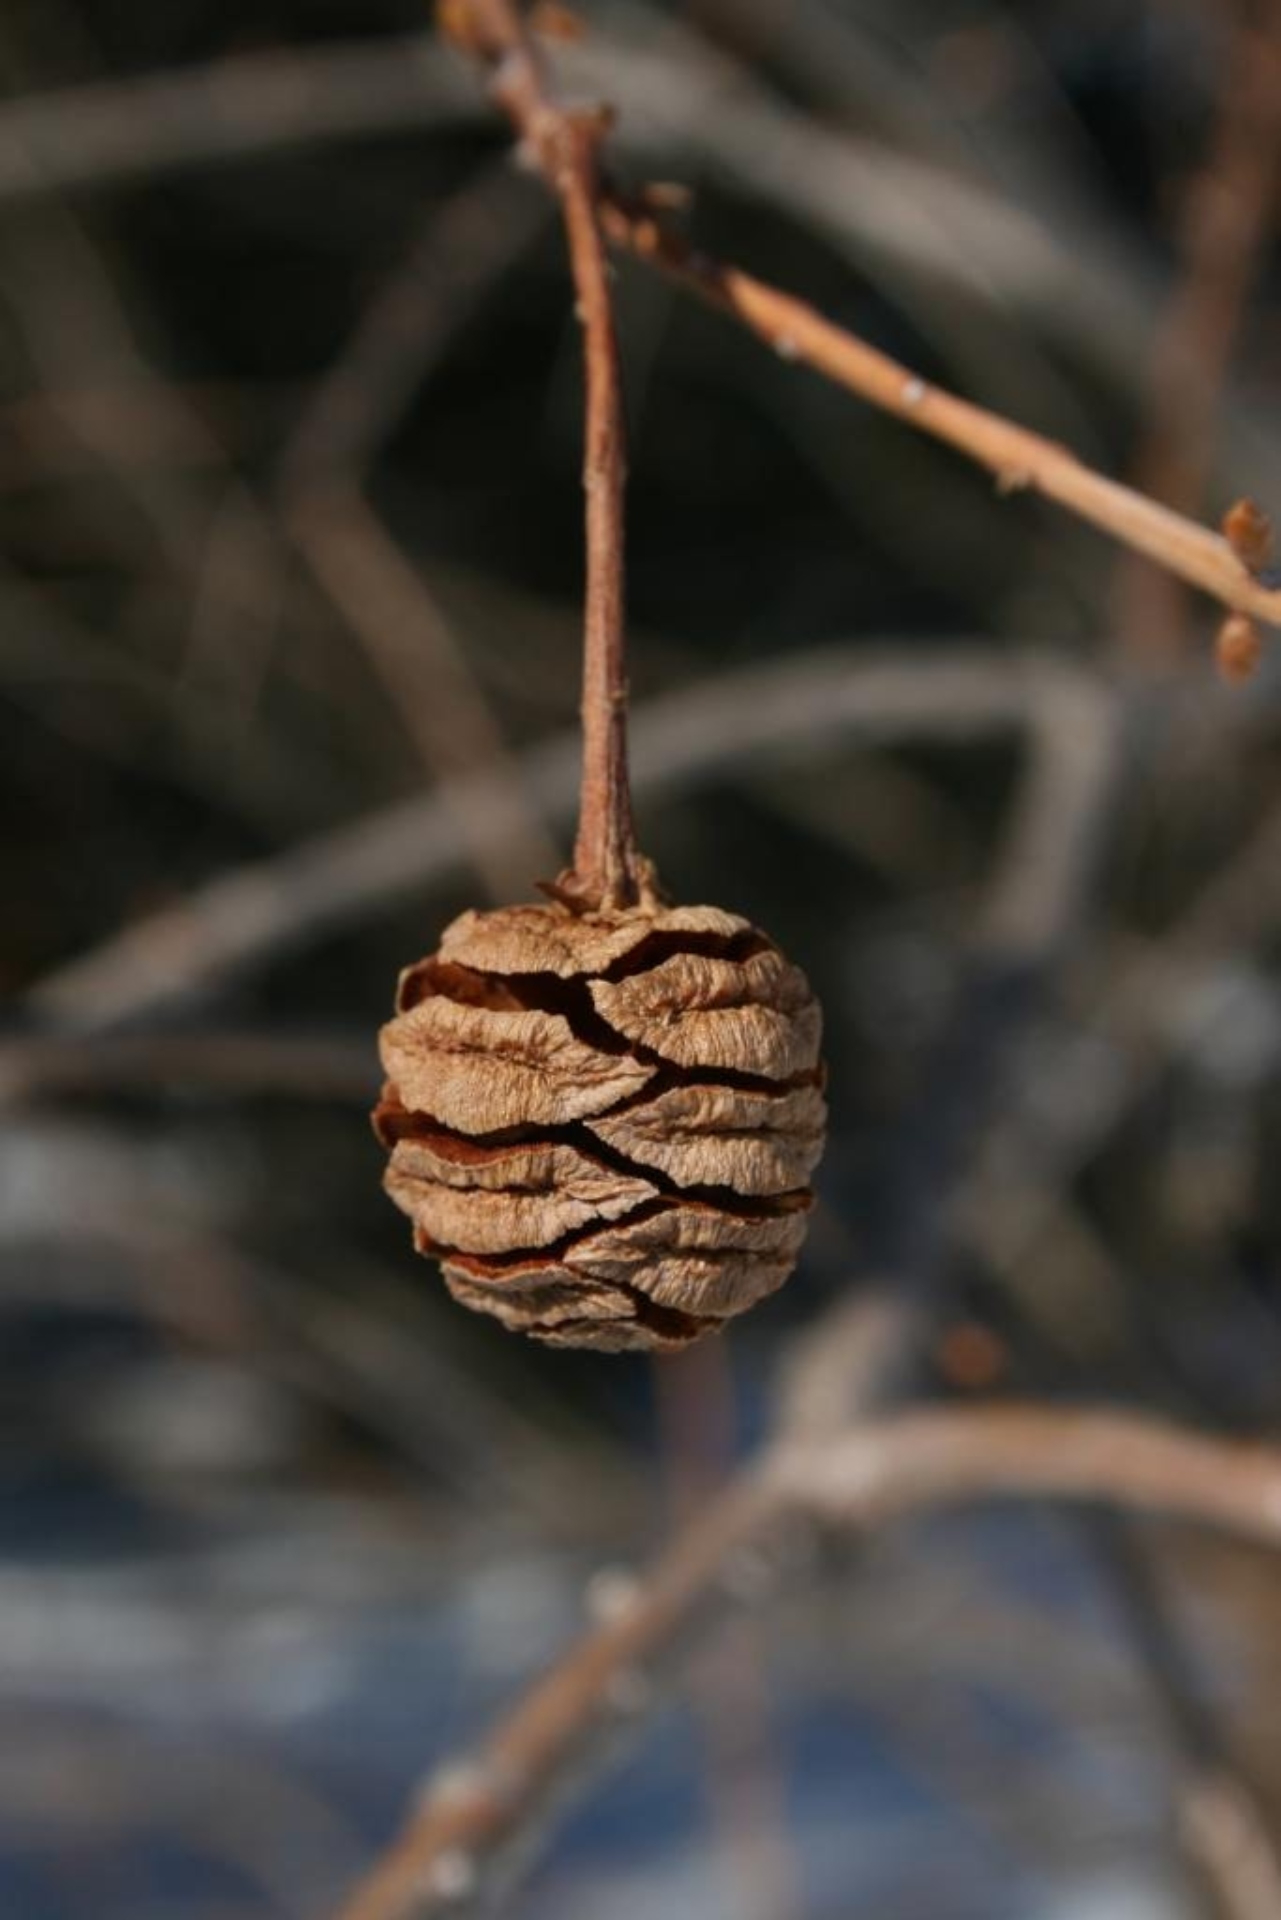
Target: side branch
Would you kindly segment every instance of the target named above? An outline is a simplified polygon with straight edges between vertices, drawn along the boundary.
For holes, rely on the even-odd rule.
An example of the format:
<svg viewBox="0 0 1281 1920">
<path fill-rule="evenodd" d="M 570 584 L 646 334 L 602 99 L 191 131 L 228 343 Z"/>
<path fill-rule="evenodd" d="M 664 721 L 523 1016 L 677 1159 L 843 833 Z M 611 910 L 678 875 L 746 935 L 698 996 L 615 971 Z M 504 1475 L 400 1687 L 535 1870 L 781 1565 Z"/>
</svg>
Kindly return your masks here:
<svg viewBox="0 0 1281 1920">
<path fill-rule="evenodd" d="M 732 265 L 714 261 L 665 228 L 650 210 L 610 193 L 601 214 L 610 240 L 651 264 L 741 324 L 783 356 L 801 362 L 874 405 L 942 441 L 993 473 L 1004 491 L 1032 489 L 1237 612 L 1281 628 L 1281 581 L 1272 573 L 1252 573 L 1222 535 L 1085 465 L 1066 447 L 918 378 L 909 368 L 822 316 L 813 307 Z"/>
<path fill-rule="evenodd" d="M 1001 1497 L 1081 1499 L 1127 1511 L 1156 1512 L 1216 1527 L 1274 1549 L 1281 1547 L 1281 1451 L 1197 1434 L 1141 1415 L 1032 1406 L 918 1410 L 858 1426 L 828 1440 L 778 1445 L 679 1535 L 613 1618 L 591 1631 L 538 1682 L 466 1764 L 452 1768 L 418 1804 L 398 1838 L 342 1911 L 339 1920 L 425 1920 L 475 1893 L 493 1860 L 521 1834 L 597 1735 L 644 1698 L 647 1668 L 668 1652 L 697 1614 L 731 1598 L 742 1584 L 734 1575 L 740 1557 L 755 1556 L 779 1525 L 795 1515 L 859 1528 L 952 1503 Z"/>
</svg>

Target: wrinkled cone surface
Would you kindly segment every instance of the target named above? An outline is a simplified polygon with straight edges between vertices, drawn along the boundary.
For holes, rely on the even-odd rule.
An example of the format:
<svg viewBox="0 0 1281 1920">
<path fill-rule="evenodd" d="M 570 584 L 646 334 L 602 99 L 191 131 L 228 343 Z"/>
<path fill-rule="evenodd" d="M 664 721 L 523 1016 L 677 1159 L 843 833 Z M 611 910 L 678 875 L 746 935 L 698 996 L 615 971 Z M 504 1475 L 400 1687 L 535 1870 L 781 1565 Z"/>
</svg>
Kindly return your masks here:
<svg viewBox="0 0 1281 1920">
<path fill-rule="evenodd" d="M 751 924 L 720 909 L 647 907 L 577 916 L 556 905 L 462 914 L 445 932 L 438 952 L 405 970 L 380 1046 L 387 1081 L 373 1123 L 390 1154 L 386 1190 L 413 1222 L 416 1249 L 438 1259 L 455 1298 L 551 1344 L 613 1350 L 683 1346 L 781 1286 L 796 1262 L 811 1201 L 808 1179 L 821 1153 L 824 1127 L 819 1008 L 803 975 Z"/>
</svg>

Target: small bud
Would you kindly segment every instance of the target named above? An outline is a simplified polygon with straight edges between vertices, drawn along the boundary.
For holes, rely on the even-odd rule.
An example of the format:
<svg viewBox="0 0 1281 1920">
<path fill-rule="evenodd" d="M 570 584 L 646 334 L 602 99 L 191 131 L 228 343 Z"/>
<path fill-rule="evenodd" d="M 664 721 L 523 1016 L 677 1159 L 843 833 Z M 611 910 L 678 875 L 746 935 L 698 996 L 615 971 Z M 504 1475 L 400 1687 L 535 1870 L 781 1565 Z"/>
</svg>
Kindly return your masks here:
<svg viewBox="0 0 1281 1920">
<path fill-rule="evenodd" d="M 1223 517 L 1222 531 L 1235 556 L 1250 573 L 1258 573 L 1268 566 L 1273 554 L 1273 539 L 1270 521 L 1253 500 L 1244 498 L 1237 501 Z"/>
<path fill-rule="evenodd" d="M 1217 635 L 1215 649 L 1218 669 L 1223 679 L 1232 684 L 1240 684 L 1251 678 L 1257 669 L 1261 654 L 1261 640 L 1257 627 L 1245 615 L 1233 614 L 1224 621 Z"/>
</svg>

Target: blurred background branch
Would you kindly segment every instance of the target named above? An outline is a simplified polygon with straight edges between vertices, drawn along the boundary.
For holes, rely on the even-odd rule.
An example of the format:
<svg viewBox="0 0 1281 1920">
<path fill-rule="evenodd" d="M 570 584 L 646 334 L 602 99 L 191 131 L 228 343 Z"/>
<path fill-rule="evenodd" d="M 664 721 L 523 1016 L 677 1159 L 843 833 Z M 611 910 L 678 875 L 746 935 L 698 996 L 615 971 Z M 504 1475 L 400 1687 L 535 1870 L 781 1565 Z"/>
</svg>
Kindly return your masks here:
<svg viewBox="0 0 1281 1920">
<path fill-rule="evenodd" d="M 720 1498 L 707 1503 L 610 1620 L 572 1650 L 519 1705 L 472 1758 L 455 1764 L 424 1795 L 396 1844 L 342 1910 L 343 1920 L 412 1920 L 480 1899 L 492 1852 L 512 1843 L 555 1793 L 561 1775 L 613 1714 L 633 1708 L 651 1683 L 651 1668 L 699 1610 L 735 1597 L 735 1558 L 762 1552 L 783 1523 L 794 1514 L 864 1528 L 941 1502 L 1020 1496 L 1089 1499 L 1218 1525 L 1272 1548 L 1281 1540 L 1281 1453 L 1242 1448 L 1126 1415 L 1013 1406 L 906 1413 L 826 1436 L 819 1444 L 781 1443 Z"/>
</svg>

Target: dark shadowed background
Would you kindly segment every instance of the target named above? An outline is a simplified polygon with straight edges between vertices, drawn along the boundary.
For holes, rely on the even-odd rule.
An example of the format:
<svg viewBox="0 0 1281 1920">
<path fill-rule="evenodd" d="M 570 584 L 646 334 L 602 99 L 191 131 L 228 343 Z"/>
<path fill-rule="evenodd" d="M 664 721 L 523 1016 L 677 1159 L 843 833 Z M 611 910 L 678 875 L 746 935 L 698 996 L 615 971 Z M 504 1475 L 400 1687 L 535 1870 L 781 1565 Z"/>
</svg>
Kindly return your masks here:
<svg viewBox="0 0 1281 1920">
<path fill-rule="evenodd" d="M 563 860 L 571 825 L 581 551 L 579 347 L 555 215 L 469 71 L 407 2 L 9 0 L 0 29 L 0 790 L 3 795 L 0 1088 L 0 1913 L 8 1920 L 322 1920 L 429 1769 L 449 1761 L 656 1545 L 680 1501 L 759 1437 L 809 1330 L 874 1290 L 917 1316 L 897 1390 L 1108 1399 L 1260 1435 L 1281 1419 L 1277 1059 L 1281 1046 L 1281 673 L 1273 651 L 1247 687 L 1215 677 L 1214 613 L 1082 528 L 775 355 L 629 260 L 615 281 L 631 430 L 630 601 L 641 835 L 673 895 L 746 913 L 806 968 L 825 1002 L 833 1132 L 801 1271 L 720 1346 L 665 1366 L 527 1347 L 452 1305 L 385 1198 L 366 1116 L 395 975 L 464 906 L 522 897 Z M 686 183 L 697 243 L 792 289 L 917 369 L 1211 521 L 1242 493 L 1281 504 L 1275 131 L 1242 86 L 1281 32 L 1274 11 L 1216 0 L 702 0 L 609 4 L 555 57 L 569 91 L 617 103 L 619 174 Z M 1263 1842 L 1281 1807 L 1281 1585 L 1256 1554 L 1171 1527 L 1120 1528 L 1038 1508 L 960 1513 L 855 1543 L 813 1540 L 777 1590 L 715 1629 L 588 1778 L 505 1911 L 556 1919 L 1098 1920 L 1281 1913 Z M 1188 1785 L 1226 1779 L 1227 1815 Z"/>
</svg>

